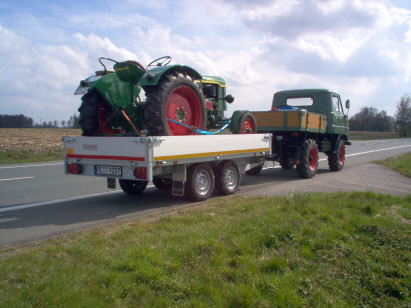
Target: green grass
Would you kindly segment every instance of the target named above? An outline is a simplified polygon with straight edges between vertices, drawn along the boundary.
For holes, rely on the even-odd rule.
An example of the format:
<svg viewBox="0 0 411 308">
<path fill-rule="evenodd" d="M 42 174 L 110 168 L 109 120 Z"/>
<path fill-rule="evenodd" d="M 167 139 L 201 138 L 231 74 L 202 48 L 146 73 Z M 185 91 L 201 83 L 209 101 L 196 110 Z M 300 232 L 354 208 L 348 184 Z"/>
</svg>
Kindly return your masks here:
<svg viewBox="0 0 411 308">
<path fill-rule="evenodd" d="M 401 174 L 408 177 L 411 177 L 411 152 L 410 152 L 399 156 L 375 161 L 373 162 L 384 166 L 385 166 Z"/>
<path fill-rule="evenodd" d="M 62 150 L 57 150 L 41 151 L 37 152 L 33 151 L 21 151 L 10 150 L 0 152 L 0 164 L 8 164 L 23 163 L 42 162 L 59 160 L 63 160 L 63 155 Z"/>
<path fill-rule="evenodd" d="M 303 194 L 298 193 L 282 197 L 257 197 L 247 198 L 234 196 L 214 199 L 191 208 L 172 212 L 165 216 L 114 225 L 48 241 L 31 248 L 2 253 L 0 265 L 0 307 L 153 307 L 397 307 L 410 305 L 411 278 L 409 265 L 411 261 L 411 196 L 404 198 L 367 193 Z"/>
</svg>

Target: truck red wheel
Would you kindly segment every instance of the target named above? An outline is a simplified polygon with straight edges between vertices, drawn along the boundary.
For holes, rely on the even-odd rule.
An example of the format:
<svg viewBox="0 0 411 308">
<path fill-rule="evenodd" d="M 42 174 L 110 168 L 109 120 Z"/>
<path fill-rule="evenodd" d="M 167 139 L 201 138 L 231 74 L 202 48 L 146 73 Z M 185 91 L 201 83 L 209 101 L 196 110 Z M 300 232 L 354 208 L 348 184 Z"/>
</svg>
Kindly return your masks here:
<svg viewBox="0 0 411 308">
<path fill-rule="evenodd" d="M 315 141 L 311 139 L 307 139 L 301 147 L 299 152 L 299 156 L 297 168 L 297 173 L 303 178 L 312 178 L 317 173 L 318 165 L 318 149 L 317 145 Z"/>
<path fill-rule="evenodd" d="M 344 140 L 340 140 L 339 142 L 337 151 L 328 153 L 328 161 L 329 169 L 332 171 L 340 171 L 343 169 L 345 161 L 345 142 Z"/>
</svg>

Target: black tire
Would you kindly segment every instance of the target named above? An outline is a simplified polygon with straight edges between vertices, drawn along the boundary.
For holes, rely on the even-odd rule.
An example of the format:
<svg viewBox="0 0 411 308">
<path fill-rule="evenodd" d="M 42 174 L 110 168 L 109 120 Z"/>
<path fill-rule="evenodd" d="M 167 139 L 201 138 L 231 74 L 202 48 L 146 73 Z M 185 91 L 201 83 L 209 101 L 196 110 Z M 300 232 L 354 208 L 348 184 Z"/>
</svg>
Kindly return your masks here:
<svg viewBox="0 0 411 308">
<path fill-rule="evenodd" d="M 280 166 L 284 169 L 293 169 L 295 165 L 295 154 L 286 153 L 281 156 L 279 160 Z"/>
<path fill-rule="evenodd" d="M 156 188 L 160 190 L 166 191 L 171 190 L 173 183 L 171 179 L 153 178 L 153 183 Z"/>
<path fill-rule="evenodd" d="M 243 111 L 242 110 L 238 117 L 237 123 L 234 123 L 234 126 L 232 130 L 234 134 L 251 134 L 256 133 L 257 127 L 256 121 L 254 115 L 248 111 Z"/>
<path fill-rule="evenodd" d="M 340 171 L 343 169 L 345 161 L 345 144 L 344 140 L 340 140 L 338 144 L 338 147 L 336 152 L 332 152 L 328 153 L 328 161 L 329 169 L 336 172 Z"/>
<path fill-rule="evenodd" d="M 263 165 L 259 165 L 259 166 L 254 167 L 244 172 L 248 175 L 255 176 L 260 174 L 263 168 Z"/>
<path fill-rule="evenodd" d="M 305 178 L 310 178 L 314 177 L 317 172 L 318 166 L 318 149 L 317 145 L 315 141 L 311 139 L 307 139 L 301 147 L 299 153 L 299 162 L 296 169 L 300 177 Z"/>
<path fill-rule="evenodd" d="M 136 195 L 140 194 L 145 190 L 148 183 L 147 181 L 140 181 L 132 180 L 120 179 L 119 182 L 119 184 L 122 190 L 126 193 L 132 195 Z"/>
<path fill-rule="evenodd" d="M 98 110 L 102 100 L 100 96 L 97 92 L 93 91 L 86 92 L 86 94 L 82 96 L 82 103 L 78 110 L 80 114 L 79 121 L 80 126 L 82 130 L 82 136 L 93 136 L 99 130 L 98 117 Z"/>
<path fill-rule="evenodd" d="M 206 200 L 212 195 L 215 185 L 215 180 L 213 172 L 211 168 L 208 164 L 204 163 L 196 164 L 190 166 L 187 172 L 187 180 L 185 184 L 185 194 L 188 199 L 195 201 L 201 201 Z"/>
<path fill-rule="evenodd" d="M 235 193 L 238 189 L 240 184 L 241 178 L 240 170 L 235 162 L 231 161 L 224 161 L 218 165 L 215 169 L 215 187 L 218 193 L 222 195 L 230 195 Z"/>
<path fill-rule="evenodd" d="M 156 86 L 145 87 L 146 102 L 144 112 L 145 123 L 147 128 L 148 134 L 154 136 L 185 135 L 196 134 L 192 130 L 183 126 L 168 121 L 168 117 L 184 124 L 195 127 L 201 130 L 205 130 L 207 125 L 207 116 L 204 99 L 199 88 L 191 76 L 178 72 L 174 72 L 163 76 Z M 177 96 L 179 100 L 173 100 Z M 189 109 L 189 112 L 183 109 L 185 108 Z"/>
</svg>

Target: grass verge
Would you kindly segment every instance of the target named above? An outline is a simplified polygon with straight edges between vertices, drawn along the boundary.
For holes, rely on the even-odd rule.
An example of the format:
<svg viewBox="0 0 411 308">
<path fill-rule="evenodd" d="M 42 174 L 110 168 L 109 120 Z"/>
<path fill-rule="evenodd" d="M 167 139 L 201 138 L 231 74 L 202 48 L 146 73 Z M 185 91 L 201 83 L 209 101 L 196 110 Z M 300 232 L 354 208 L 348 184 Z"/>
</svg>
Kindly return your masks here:
<svg viewBox="0 0 411 308">
<path fill-rule="evenodd" d="M 84 307 L 171 307 L 363 307 L 396 307 L 410 305 L 411 278 L 409 267 L 411 260 L 411 195 L 406 198 L 357 192 L 326 194 L 294 194 L 283 197 L 257 197 L 247 198 L 234 196 L 214 199 L 195 207 L 170 213 L 165 217 L 134 221 L 52 240 L 28 251 L 3 252 L 0 258 L 0 306 L 5 307 Z"/>
<path fill-rule="evenodd" d="M 63 159 L 63 151 L 60 149 L 56 150 L 40 151 L 38 152 L 19 150 L 20 151 L 10 150 L 4 152 L 0 152 L 0 164 L 7 164 L 24 163 L 41 162 L 61 160 Z"/>
<path fill-rule="evenodd" d="M 389 158 L 381 160 L 373 161 L 373 163 L 379 164 L 387 167 L 405 176 L 410 177 L 411 177 L 411 152 L 409 152 L 398 156 Z"/>
</svg>

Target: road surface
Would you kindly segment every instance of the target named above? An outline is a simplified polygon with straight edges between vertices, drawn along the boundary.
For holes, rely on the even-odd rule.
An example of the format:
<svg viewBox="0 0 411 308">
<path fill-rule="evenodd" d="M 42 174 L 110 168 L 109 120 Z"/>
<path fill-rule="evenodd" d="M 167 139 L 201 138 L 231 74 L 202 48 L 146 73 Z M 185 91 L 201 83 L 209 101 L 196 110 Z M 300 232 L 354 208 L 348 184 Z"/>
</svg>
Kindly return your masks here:
<svg viewBox="0 0 411 308">
<path fill-rule="evenodd" d="M 84 177 L 64 174 L 62 162 L 7 165 L 0 165 L 0 249 L 94 227 L 167 211 L 192 204 L 180 198 L 172 197 L 166 192 L 162 192 L 151 186 L 140 196 L 129 196 L 118 190 L 107 190 L 105 178 Z M 298 192 L 369 191 L 404 196 L 411 193 L 411 180 L 380 166 L 369 163 L 373 160 L 387 158 L 411 151 L 411 138 L 406 139 L 396 139 L 353 142 L 352 146 L 346 147 L 346 163 L 343 171 L 335 173 L 329 171 L 325 156 L 321 156 L 318 174 L 312 179 L 299 179 L 295 170 L 282 170 L 267 162 L 267 168 L 258 176 L 243 176 L 241 186 L 238 195 L 248 196 L 259 195 L 281 195 Z"/>
</svg>

